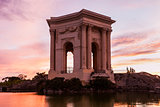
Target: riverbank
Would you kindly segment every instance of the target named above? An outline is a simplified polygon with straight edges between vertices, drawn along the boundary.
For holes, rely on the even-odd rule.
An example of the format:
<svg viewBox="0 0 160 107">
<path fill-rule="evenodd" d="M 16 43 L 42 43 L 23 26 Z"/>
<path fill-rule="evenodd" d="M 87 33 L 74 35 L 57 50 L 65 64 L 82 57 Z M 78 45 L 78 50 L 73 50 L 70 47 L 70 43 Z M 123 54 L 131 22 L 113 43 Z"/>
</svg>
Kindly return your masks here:
<svg viewBox="0 0 160 107">
<path fill-rule="evenodd" d="M 160 77 L 156 75 L 152 75 L 148 73 L 144 72 L 139 72 L 141 73 L 118 73 L 114 74 L 116 84 L 112 85 L 107 81 L 103 79 L 97 81 L 93 84 L 94 83 L 84 86 L 83 87 L 80 81 L 76 79 L 64 81 L 64 79 L 54 80 L 42 80 L 34 81 L 32 80 L 28 81 L 24 81 L 11 87 L 7 87 L 7 90 L 5 91 L 12 92 L 37 92 L 41 94 L 47 94 L 45 95 L 52 94 L 71 93 L 69 94 L 78 93 L 97 93 L 116 92 L 127 92 L 131 91 L 140 92 L 145 92 L 160 93 Z"/>
<path fill-rule="evenodd" d="M 102 89 L 102 88 L 97 89 L 91 85 L 90 86 L 86 86 L 77 91 L 67 90 L 50 90 L 52 89 L 46 90 L 43 92 L 46 94 L 54 94 L 69 93 L 73 94 L 74 93 L 98 93 L 115 92 L 145 92 L 156 93 L 160 93 L 160 76 L 154 75 L 145 72 L 142 72 L 138 73 L 120 73 L 113 75 L 115 76 L 115 80 L 116 82 L 115 86 L 109 87 L 111 86 L 107 86 L 107 87 Z M 102 81 L 100 82 L 100 81 L 97 83 L 101 83 L 103 84 L 97 84 L 97 87 L 103 87 L 105 86 Z"/>
<path fill-rule="evenodd" d="M 145 72 L 141 72 L 139 73 L 119 73 L 115 74 L 115 78 L 117 89 L 117 90 L 128 91 L 142 91 L 155 92 L 159 93 L 160 91 L 160 76 L 156 75 L 153 75 Z"/>
</svg>

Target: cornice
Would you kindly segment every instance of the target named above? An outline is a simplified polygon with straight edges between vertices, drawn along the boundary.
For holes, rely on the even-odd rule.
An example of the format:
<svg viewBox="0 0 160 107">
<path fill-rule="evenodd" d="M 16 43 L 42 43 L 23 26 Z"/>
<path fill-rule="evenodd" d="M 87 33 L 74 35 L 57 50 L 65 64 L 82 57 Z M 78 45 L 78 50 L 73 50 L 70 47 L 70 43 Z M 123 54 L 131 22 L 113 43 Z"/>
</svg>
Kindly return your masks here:
<svg viewBox="0 0 160 107">
<path fill-rule="evenodd" d="M 70 14 L 57 17 L 52 17 L 49 19 L 47 19 L 48 25 L 50 26 L 52 24 L 57 24 L 71 21 L 80 19 L 84 17 L 95 20 L 105 23 L 109 24 L 113 24 L 115 21 L 111 19 L 112 18 L 101 14 L 99 14 L 95 12 L 90 11 L 85 9 L 82 9 L 81 11 L 73 13 Z"/>
</svg>

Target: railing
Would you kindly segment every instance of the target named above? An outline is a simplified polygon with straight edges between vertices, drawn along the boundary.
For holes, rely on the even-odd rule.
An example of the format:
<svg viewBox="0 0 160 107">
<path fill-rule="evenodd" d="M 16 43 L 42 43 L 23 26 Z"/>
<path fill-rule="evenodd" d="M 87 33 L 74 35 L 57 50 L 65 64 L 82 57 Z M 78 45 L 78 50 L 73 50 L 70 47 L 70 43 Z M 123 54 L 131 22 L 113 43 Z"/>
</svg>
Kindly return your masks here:
<svg viewBox="0 0 160 107">
<path fill-rule="evenodd" d="M 97 73 L 105 73 L 105 70 L 93 70 L 95 71 L 91 73 L 90 76 L 91 76 Z"/>
<path fill-rule="evenodd" d="M 105 73 L 105 70 L 94 70 L 94 73 Z"/>
<path fill-rule="evenodd" d="M 67 67 L 67 70 L 65 70 L 61 71 L 61 74 L 66 74 L 66 73 L 70 74 L 68 73 L 73 73 L 73 67 Z"/>
</svg>

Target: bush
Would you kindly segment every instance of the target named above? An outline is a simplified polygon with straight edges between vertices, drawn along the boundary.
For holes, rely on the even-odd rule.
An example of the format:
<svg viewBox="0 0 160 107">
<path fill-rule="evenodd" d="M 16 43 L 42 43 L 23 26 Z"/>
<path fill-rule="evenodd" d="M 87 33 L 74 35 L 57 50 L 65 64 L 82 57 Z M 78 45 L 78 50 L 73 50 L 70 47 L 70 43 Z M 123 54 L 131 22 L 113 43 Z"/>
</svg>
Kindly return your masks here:
<svg viewBox="0 0 160 107">
<path fill-rule="evenodd" d="M 9 87 L 11 87 L 24 81 L 25 80 L 21 80 L 19 77 L 15 77 L 13 76 L 11 77 L 6 77 L 2 79 L 4 82 L 0 82 L 0 86 Z"/>
<path fill-rule="evenodd" d="M 81 89 L 82 88 L 82 84 L 80 80 L 81 79 L 76 78 L 72 78 L 72 79 L 64 81 L 64 88 L 68 90 L 75 91 L 77 91 Z"/>
<path fill-rule="evenodd" d="M 38 90 L 40 91 L 40 88 L 50 89 L 56 91 L 60 90 L 71 91 L 77 91 L 81 89 L 82 88 L 82 84 L 80 80 L 81 79 L 75 78 L 73 78 L 69 80 L 65 80 L 64 82 L 64 78 L 55 77 L 57 78 L 53 78 L 55 79 L 45 81 L 45 86 L 42 82 L 38 84 L 41 84 L 36 86 L 39 88 Z"/>
<path fill-rule="evenodd" d="M 49 88 L 53 90 L 59 91 L 57 90 L 63 90 L 64 86 L 64 78 L 57 77 L 49 81 L 48 86 L 47 84 L 48 88 Z"/>
<path fill-rule="evenodd" d="M 43 90 L 47 87 L 45 87 L 46 81 L 42 80 L 38 82 L 36 88 L 36 92 L 37 90 L 38 94 L 44 94 Z"/>
<path fill-rule="evenodd" d="M 116 85 L 114 84 L 106 78 L 104 77 L 98 77 L 91 81 L 90 80 L 90 84 L 86 85 L 88 86 L 83 87 L 81 82 L 80 79 L 76 78 L 73 78 L 69 80 L 64 80 L 64 78 L 61 78 L 57 77 L 51 80 L 40 81 L 37 85 L 37 90 L 39 93 L 43 93 L 43 91 L 44 89 L 49 90 L 47 89 L 55 91 L 60 91 L 60 90 L 65 92 L 70 91 L 79 91 L 83 89 L 81 88 L 86 88 L 88 89 L 93 88 L 95 90 L 104 90 L 113 88 Z"/>
<path fill-rule="evenodd" d="M 103 90 L 110 89 L 114 87 L 114 84 L 109 80 L 105 77 L 96 77 L 95 79 L 90 81 L 90 84 L 93 89 L 98 90 Z"/>
</svg>

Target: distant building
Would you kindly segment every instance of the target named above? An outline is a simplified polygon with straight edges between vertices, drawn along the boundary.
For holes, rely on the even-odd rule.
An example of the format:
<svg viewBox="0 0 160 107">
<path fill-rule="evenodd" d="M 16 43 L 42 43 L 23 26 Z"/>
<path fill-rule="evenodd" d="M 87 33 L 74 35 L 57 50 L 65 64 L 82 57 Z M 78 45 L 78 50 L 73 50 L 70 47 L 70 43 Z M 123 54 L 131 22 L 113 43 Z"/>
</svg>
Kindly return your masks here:
<svg viewBox="0 0 160 107">
<path fill-rule="evenodd" d="M 114 82 L 114 75 L 111 68 L 111 36 L 112 28 L 111 26 L 115 21 L 110 18 L 111 17 L 106 16 L 87 10 L 84 9 L 79 12 L 77 12 L 70 14 L 58 17 L 52 17 L 49 19 L 47 19 L 48 24 L 50 28 L 51 41 L 50 44 L 50 68 L 48 78 L 51 79 L 57 77 L 64 77 L 65 79 L 69 79 L 74 77 L 78 78 L 82 81 L 87 82 L 93 77 L 98 76 L 104 76 L 106 77 L 113 82 Z M 74 63 L 73 68 L 73 72 L 69 71 L 67 71 L 67 52 L 72 52 L 73 54 Z M 91 56 L 93 53 L 93 60 L 92 62 Z"/>
</svg>

